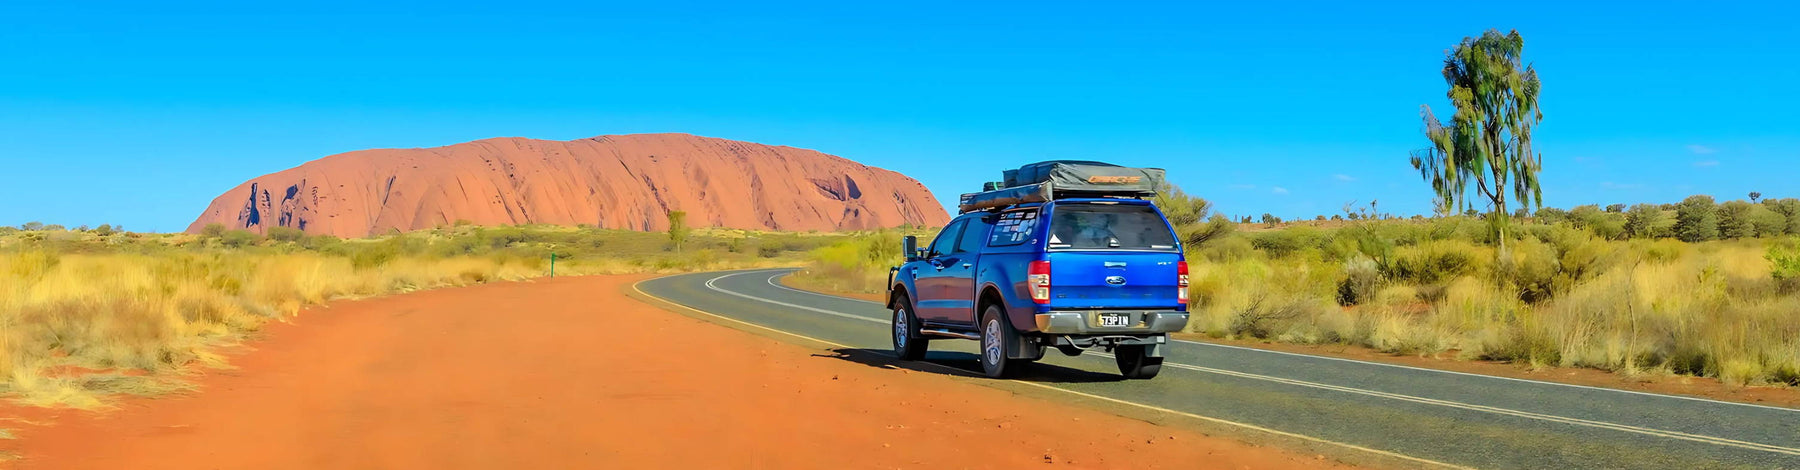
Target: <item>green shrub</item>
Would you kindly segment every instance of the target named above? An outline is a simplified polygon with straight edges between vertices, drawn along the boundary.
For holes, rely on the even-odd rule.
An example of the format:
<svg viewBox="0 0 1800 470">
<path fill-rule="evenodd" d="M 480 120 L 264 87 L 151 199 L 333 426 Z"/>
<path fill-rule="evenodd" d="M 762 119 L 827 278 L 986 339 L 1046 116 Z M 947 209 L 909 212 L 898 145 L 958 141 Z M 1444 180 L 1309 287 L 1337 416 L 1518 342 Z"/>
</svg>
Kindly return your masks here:
<svg viewBox="0 0 1800 470">
<path fill-rule="evenodd" d="M 1751 218 L 1752 210 L 1755 206 L 1748 202 L 1740 200 L 1733 200 L 1720 205 L 1717 211 L 1719 226 L 1719 237 L 1726 239 L 1739 239 L 1756 237 L 1756 228 Z"/>
<path fill-rule="evenodd" d="M 1800 285 L 1800 245 L 1800 239 L 1791 239 L 1786 241 L 1771 244 L 1768 248 L 1765 257 L 1771 264 L 1772 276 L 1779 284 L 1784 291 L 1790 292 Z"/>
<path fill-rule="evenodd" d="M 259 241 L 260 237 L 254 233 L 241 229 L 239 230 L 232 230 L 224 233 L 220 238 L 221 243 L 226 247 L 239 248 L 253 245 Z"/>
<path fill-rule="evenodd" d="M 387 264 L 399 256 L 397 245 L 383 242 L 384 243 L 374 243 L 352 250 L 349 255 L 353 268 L 360 270 L 372 269 Z"/>
<path fill-rule="evenodd" d="M 1576 207 L 1569 215 L 1572 225 L 1587 230 L 1604 239 L 1614 240 L 1625 238 L 1627 219 L 1625 215 L 1601 210 L 1598 205 L 1585 205 Z"/>
<path fill-rule="evenodd" d="M 1250 259 L 1255 257 L 1256 250 L 1254 244 L 1244 236 L 1227 236 L 1222 239 L 1201 248 L 1200 253 L 1207 260 L 1218 263 L 1226 263 Z"/>
<path fill-rule="evenodd" d="M 1382 275 L 1379 267 L 1375 261 L 1366 257 L 1358 256 L 1345 261 L 1344 277 L 1339 283 L 1337 291 L 1337 303 L 1342 306 L 1354 306 L 1368 302 L 1374 299 L 1382 286 Z"/>
<path fill-rule="evenodd" d="M 1696 195 L 1683 200 L 1678 207 L 1674 229 L 1675 235 L 1680 240 L 1692 243 L 1719 239 L 1719 222 L 1716 205 L 1710 196 Z"/>
<path fill-rule="evenodd" d="M 1252 236 L 1251 242 L 1254 247 L 1267 253 L 1272 258 L 1284 258 L 1308 249 L 1315 248 L 1322 237 L 1318 230 L 1310 227 L 1294 227 L 1282 230 L 1276 230 L 1257 233 Z"/>
<path fill-rule="evenodd" d="M 1491 244 L 1495 241 L 1496 237 L 1488 223 L 1475 217 L 1463 216 L 1453 216 L 1436 219 L 1430 222 L 1424 230 L 1423 240 L 1465 240 L 1480 244 Z"/>
<path fill-rule="evenodd" d="M 1312 306 L 1309 302 L 1297 298 L 1283 299 L 1273 299 L 1269 296 L 1259 296 L 1252 299 L 1247 306 L 1238 310 L 1232 319 L 1228 332 L 1234 336 L 1264 339 L 1283 328 L 1283 324 L 1310 317 L 1317 312 L 1310 311 Z"/>
<path fill-rule="evenodd" d="M 1626 222 L 1624 229 L 1626 236 L 1632 238 L 1661 238 L 1671 236 L 1673 228 L 1673 221 L 1669 214 L 1663 211 L 1659 206 L 1651 204 L 1635 204 L 1626 213 Z"/>
<path fill-rule="evenodd" d="M 1784 233 L 1790 235 L 1800 235 L 1800 199 L 1788 198 L 1783 199 L 1770 199 L 1764 201 L 1764 205 L 1768 206 L 1771 210 L 1783 216 L 1786 223 Z"/>
<path fill-rule="evenodd" d="M 304 232 L 298 229 L 287 227 L 275 226 L 277 227 L 270 227 L 267 233 L 267 238 L 280 242 L 298 242 L 303 240 L 307 236 Z"/>
<path fill-rule="evenodd" d="M 1568 221 L 1568 212 L 1559 208 L 1549 207 L 1545 207 L 1537 211 L 1534 218 L 1540 223 L 1548 225 L 1554 225 Z"/>
<path fill-rule="evenodd" d="M 1778 237 L 1787 233 L 1787 217 L 1771 208 L 1769 204 L 1759 204 L 1750 209 L 1749 219 L 1755 229 L 1755 237 Z"/>
<path fill-rule="evenodd" d="M 1485 257 L 1476 247 L 1466 242 L 1450 241 L 1433 241 L 1410 247 L 1402 247 L 1397 249 L 1391 263 L 1385 267 L 1384 277 L 1389 280 L 1423 285 L 1438 284 L 1479 272 Z"/>
</svg>

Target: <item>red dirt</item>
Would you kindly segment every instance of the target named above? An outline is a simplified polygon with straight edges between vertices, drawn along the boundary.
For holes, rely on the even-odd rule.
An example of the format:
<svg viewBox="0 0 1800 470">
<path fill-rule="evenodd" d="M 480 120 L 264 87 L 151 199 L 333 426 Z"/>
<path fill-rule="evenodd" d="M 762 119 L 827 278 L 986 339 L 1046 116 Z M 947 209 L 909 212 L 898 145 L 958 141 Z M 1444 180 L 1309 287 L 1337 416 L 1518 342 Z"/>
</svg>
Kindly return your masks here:
<svg viewBox="0 0 1800 470">
<path fill-rule="evenodd" d="M 179 397 L 126 400 L 119 410 L 102 413 L 39 410 L 26 415 L 46 424 L 15 427 L 21 439 L 0 443 L 21 456 L 16 468 L 684 468 L 1013 468 L 1051 464 L 1081 468 L 1322 468 L 1331 462 L 1004 392 L 935 374 L 872 367 L 809 349 L 702 322 L 625 298 L 620 291 L 642 276 L 609 276 L 484 285 L 349 302 L 303 312 L 294 324 L 272 326 L 252 351 L 234 358 L 235 370 L 209 373 L 200 379 L 202 393 Z"/>
<path fill-rule="evenodd" d="M 949 219 L 943 207 L 921 183 L 903 175 L 816 151 L 678 134 L 636 134 L 563 141 L 516 138 L 496 138 L 426 149 L 373 149 L 333 155 L 291 169 L 255 178 L 217 197 L 187 230 L 194 233 L 211 223 L 263 233 L 275 226 L 299 228 L 309 233 L 356 237 L 445 226 L 464 220 L 480 225 L 536 223 L 653 231 L 667 228 L 667 212 L 686 211 L 688 226 L 790 231 L 871 229 L 904 225 L 942 226 Z"/>
</svg>

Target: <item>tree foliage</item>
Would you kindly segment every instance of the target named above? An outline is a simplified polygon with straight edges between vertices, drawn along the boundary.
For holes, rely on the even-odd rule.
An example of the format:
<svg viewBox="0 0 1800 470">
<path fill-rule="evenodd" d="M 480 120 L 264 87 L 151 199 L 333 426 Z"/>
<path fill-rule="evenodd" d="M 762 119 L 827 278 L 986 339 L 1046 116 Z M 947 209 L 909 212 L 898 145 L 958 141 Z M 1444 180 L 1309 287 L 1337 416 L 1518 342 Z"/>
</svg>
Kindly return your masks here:
<svg viewBox="0 0 1800 470">
<path fill-rule="evenodd" d="M 1632 206 L 1625 212 L 1626 216 L 1625 231 L 1627 236 L 1631 238 L 1661 238 L 1669 236 L 1672 226 L 1669 222 L 1667 214 L 1656 204 L 1637 204 Z"/>
<path fill-rule="evenodd" d="M 1174 227 L 1187 249 L 1196 249 L 1213 240 L 1221 238 L 1233 232 L 1236 227 L 1231 221 L 1222 215 L 1210 214 L 1212 206 L 1206 199 L 1188 194 L 1177 187 L 1170 187 L 1160 191 L 1154 199 L 1156 205 Z"/>
<path fill-rule="evenodd" d="M 1468 192 L 1472 187 L 1477 197 L 1486 202 L 1497 227 L 1504 233 L 1510 195 L 1523 207 L 1542 206 L 1538 175 L 1541 168 L 1541 156 L 1532 149 L 1532 132 L 1542 117 L 1538 104 L 1540 81 L 1534 69 L 1523 61 L 1523 38 L 1515 31 L 1505 34 L 1490 29 L 1479 37 L 1466 38 L 1446 54 L 1442 73 L 1449 88 L 1447 95 L 1456 110 L 1448 123 L 1440 122 L 1429 106 L 1422 106 L 1425 133 L 1432 146 L 1412 152 L 1411 163 L 1432 186 L 1439 204 L 1447 211 L 1455 207 L 1473 209 Z"/>
<path fill-rule="evenodd" d="M 1694 195 L 1682 201 L 1677 209 L 1677 221 L 1674 229 L 1677 239 L 1688 242 L 1697 242 L 1714 240 L 1719 237 L 1719 221 L 1715 202 L 1712 197 L 1704 195 Z"/>
<path fill-rule="evenodd" d="M 1721 204 L 1718 209 L 1719 231 L 1720 237 L 1727 239 L 1755 238 L 1755 227 L 1750 219 L 1752 204 L 1741 200 L 1733 200 Z"/>
<path fill-rule="evenodd" d="M 667 216 L 669 225 L 668 234 L 669 239 L 675 251 L 680 252 L 688 237 L 690 230 L 685 223 L 686 215 L 685 211 L 670 211 Z"/>
</svg>

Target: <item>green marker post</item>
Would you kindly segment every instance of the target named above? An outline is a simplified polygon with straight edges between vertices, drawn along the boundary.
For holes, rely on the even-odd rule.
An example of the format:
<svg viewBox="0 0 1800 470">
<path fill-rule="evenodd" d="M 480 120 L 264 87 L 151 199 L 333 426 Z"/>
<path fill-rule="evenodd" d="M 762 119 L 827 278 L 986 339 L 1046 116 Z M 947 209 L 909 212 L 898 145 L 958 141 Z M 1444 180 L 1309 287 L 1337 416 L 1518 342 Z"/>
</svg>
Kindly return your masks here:
<svg viewBox="0 0 1800 470">
<path fill-rule="evenodd" d="M 554 278 L 555 274 L 555 270 L 556 254 L 551 252 L 550 259 L 550 277 Z"/>
</svg>

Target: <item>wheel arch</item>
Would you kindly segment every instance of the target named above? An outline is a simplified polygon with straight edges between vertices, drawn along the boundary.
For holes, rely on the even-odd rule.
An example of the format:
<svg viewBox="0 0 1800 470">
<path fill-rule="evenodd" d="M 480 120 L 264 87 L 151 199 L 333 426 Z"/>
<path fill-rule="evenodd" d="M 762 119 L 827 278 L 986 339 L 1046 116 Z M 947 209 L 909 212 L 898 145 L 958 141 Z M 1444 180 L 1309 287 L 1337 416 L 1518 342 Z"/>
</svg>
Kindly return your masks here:
<svg viewBox="0 0 1800 470">
<path fill-rule="evenodd" d="M 912 297 L 909 290 L 905 284 L 901 282 L 896 282 L 890 289 L 885 304 L 886 308 L 890 309 L 894 309 L 899 299 L 905 297 L 908 301 L 909 305 L 905 306 L 910 310 L 915 310 L 911 304 Z"/>
</svg>

